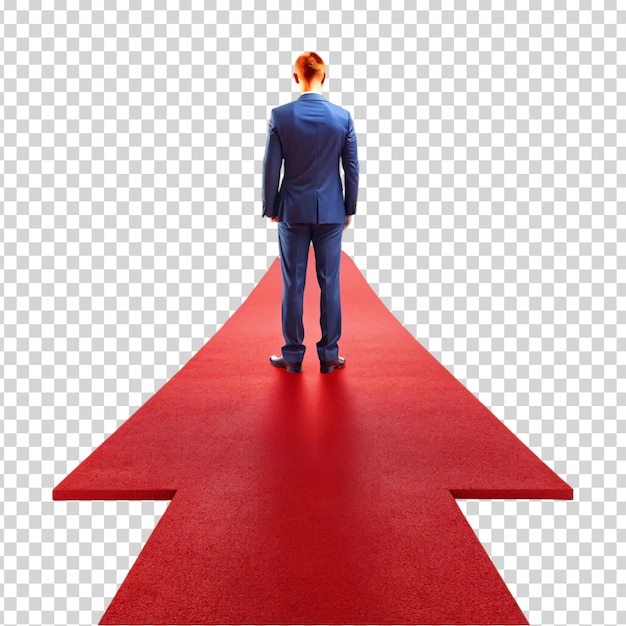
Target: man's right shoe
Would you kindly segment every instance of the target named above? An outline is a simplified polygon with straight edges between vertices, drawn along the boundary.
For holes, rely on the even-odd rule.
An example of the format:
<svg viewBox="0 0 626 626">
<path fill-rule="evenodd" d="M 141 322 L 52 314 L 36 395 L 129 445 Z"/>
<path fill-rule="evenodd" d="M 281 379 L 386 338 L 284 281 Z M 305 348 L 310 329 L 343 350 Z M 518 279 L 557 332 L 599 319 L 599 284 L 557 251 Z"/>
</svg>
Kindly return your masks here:
<svg viewBox="0 0 626 626">
<path fill-rule="evenodd" d="M 297 373 L 301 373 L 302 364 L 301 362 L 293 363 L 288 362 L 282 357 L 272 355 L 269 359 L 271 364 L 275 367 L 282 368 L 286 369 L 288 372 Z"/>
<path fill-rule="evenodd" d="M 335 369 L 339 369 L 345 367 L 345 358 L 339 356 L 338 359 L 330 361 L 320 361 L 320 373 L 331 373 Z"/>
</svg>

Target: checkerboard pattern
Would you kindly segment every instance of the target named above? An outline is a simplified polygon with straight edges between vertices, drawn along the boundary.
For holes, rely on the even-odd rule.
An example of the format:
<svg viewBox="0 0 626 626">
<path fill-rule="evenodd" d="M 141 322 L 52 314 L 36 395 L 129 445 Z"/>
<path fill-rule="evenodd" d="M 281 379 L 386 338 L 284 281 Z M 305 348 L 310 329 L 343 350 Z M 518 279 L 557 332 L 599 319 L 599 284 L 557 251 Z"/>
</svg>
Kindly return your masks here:
<svg viewBox="0 0 626 626">
<path fill-rule="evenodd" d="M 51 489 L 160 387 L 229 319 L 278 253 L 276 227 L 261 218 L 260 187 L 266 128 L 271 108 L 297 96 L 291 67 L 299 52 L 315 49 L 328 63 L 326 98 L 351 110 L 357 133 L 362 172 L 357 216 L 344 238 L 344 246 L 384 301 L 416 338 L 532 449 L 575 488 L 575 502 L 463 501 L 459 503 L 532 625 L 626 624 L 626 586 L 616 576 L 626 569 L 626 255 L 626 7 L 616 0 L 439 0 L 397 3 L 356 0 L 314 2 L 153 0 L 4 0 L 0 12 L 0 283 L 2 432 L 2 624 L 96 624 L 168 503 L 51 502 Z"/>
</svg>

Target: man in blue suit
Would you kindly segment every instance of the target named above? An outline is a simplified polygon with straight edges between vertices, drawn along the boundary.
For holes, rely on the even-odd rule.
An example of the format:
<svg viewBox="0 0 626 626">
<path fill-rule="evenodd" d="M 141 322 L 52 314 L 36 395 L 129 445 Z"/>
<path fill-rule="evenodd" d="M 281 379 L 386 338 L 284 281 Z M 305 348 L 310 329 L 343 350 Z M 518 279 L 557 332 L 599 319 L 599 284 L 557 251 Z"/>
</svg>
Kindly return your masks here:
<svg viewBox="0 0 626 626">
<path fill-rule="evenodd" d="M 349 225 L 356 210 L 359 172 L 356 137 L 352 119 L 348 111 L 327 101 L 321 93 L 326 76 L 324 61 L 316 53 L 308 52 L 299 56 L 295 64 L 294 80 L 300 85 L 301 95 L 296 101 L 273 109 L 270 117 L 263 168 L 263 215 L 278 223 L 280 253 L 283 281 L 282 327 L 285 344 L 282 348 L 282 356 L 270 356 L 271 365 L 300 373 L 304 355 L 303 298 L 309 249 L 311 242 L 314 248 L 317 278 L 321 289 L 320 306 L 321 339 L 316 344 L 322 374 L 345 366 L 345 359 L 339 356 L 338 347 L 342 326 L 339 282 L 342 232 Z M 339 170 L 340 162 L 344 173 L 345 195 Z M 279 174 L 284 164 L 282 183 Z"/>
</svg>

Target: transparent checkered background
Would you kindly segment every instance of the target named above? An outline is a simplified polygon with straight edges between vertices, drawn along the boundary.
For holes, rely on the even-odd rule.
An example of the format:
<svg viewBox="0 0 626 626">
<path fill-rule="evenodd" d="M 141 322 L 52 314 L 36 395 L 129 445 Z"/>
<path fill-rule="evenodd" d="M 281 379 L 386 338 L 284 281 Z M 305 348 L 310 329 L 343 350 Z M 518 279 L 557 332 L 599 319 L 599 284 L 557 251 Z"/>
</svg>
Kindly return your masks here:
<svg viewBox="0 0 626 626">
<path fill-rule="evenodd" d="M 51 502 L 52 487 L 116 429 L 202 347 L 246 297 L 278 253 L 276 228 L 260 218 L 261 171 L 269 109 L 297 96 L 291 77 L 293 60 L 304 50 L 318 50 L 329 64 L 326 97 L 352 111 L 358 136 L 361 178 L 358 214 L 343 244 L 383 300 L 413 335 L 533 450 L 575 488 L 575 502 L 461 501 L 460 505 L 532 625 L 626 624 L 626 586 L 617 582 L 617 571 L 626 569 L 625 393 L 626 363 L 626 208 L 626 8 L 616 0 L 468 0 L 394 3 L 400 10 L 384 10 L 374 0 L 248 2 L 204 2 L 152 0 L 4 0 L 0 15 L 0 204 L 2 359 L 2 624 L 96 624 L 166 507 L 166 502 Z"/>
</svg>

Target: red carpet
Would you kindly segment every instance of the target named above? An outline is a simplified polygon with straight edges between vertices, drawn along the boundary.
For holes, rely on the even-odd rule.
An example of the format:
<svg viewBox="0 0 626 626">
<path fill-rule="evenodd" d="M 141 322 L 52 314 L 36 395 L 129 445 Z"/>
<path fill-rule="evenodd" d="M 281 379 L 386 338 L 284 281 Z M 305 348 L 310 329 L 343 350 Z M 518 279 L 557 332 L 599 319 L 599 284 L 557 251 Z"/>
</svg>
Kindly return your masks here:
<svg viewBox="0 0 626 626">
<path fill-rule="evenodd" d="M 344 255 L 342 263 L 344 330 L 340 351 L 347 359 L 346 368 L 321 376 L 316 356 L 319 293 L 310 262 L 305 308 L 307 355 L 300 375 L 270 367 L 267 357 L 280 351 L 280 266 L 277 260 L 242 306 L 188 364 L 54 490 L 54 499 L 173 499 L 104 616 L 102 624 L 526 624 L 525 618 L 456 504 L 454 498 L 573 498 L 572 489 L 550 470 L 440 364 L 402 326 L 375 295 L 351 260 Z"/>
</svg>

